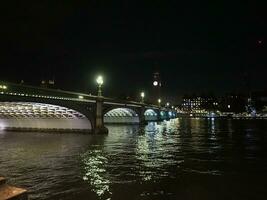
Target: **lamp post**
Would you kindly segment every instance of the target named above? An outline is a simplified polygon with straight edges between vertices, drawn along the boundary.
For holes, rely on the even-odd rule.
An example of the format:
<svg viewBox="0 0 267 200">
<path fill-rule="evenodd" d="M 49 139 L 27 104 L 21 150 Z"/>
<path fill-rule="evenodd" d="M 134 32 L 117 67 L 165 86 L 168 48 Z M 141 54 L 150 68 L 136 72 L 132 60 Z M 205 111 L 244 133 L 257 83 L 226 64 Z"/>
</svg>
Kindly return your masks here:
<svg viewBox="0 0 267 200">
<path fill-rule="evenodd" d="M 161 99 L 158 99 L 158 104 L 160 108 L 161 105 Z"/>
<path fill-rule="evenodd" d="M 170 103 L 168 101 L 166 104 L 166 107 L 169 107 L 170 105 Z"/>
<path fill-rule="evenodd" d="M 98 96 L 102 96 L 102 92 L 101 88 L 103 84 L 103 77 L 102 76 L 98 76 L 96 80 L 96 81 L 98 85 Z"/>
<path fill-rule="evenodd" d="M 144 102 L 145 93 L 143 92 L 141 92 L 141 103 L 145 103 Z"/>
<path fill-rule="evenodd" d="M 104 122 L 103 117 L 104 119 L 103 108 L 103 101 L 101 88 L 103 84 L 103 78 L 102 76 L 98 76 L 96 79 L 96 81 L 98 85 L 98 97 L 96 101 L 95 123 L 94 132 L 97 134 L 106 134 L 108 133 L 108 129 L 104 126 Z"/>
</svg>

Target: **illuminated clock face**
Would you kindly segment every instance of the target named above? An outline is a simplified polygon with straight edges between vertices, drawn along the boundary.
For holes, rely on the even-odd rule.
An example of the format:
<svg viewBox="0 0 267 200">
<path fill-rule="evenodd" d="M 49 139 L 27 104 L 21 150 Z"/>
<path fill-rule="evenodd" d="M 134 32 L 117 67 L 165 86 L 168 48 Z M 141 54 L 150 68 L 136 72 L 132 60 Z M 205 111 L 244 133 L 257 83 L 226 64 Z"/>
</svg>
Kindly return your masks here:
<svg viewBox="0 0 267 200">
<path fill-rule="evenodd" d="M 154 86 L 158 86 L 158 82 L 156 81 L 154 81 L 153 84 Z"/>
</svg>

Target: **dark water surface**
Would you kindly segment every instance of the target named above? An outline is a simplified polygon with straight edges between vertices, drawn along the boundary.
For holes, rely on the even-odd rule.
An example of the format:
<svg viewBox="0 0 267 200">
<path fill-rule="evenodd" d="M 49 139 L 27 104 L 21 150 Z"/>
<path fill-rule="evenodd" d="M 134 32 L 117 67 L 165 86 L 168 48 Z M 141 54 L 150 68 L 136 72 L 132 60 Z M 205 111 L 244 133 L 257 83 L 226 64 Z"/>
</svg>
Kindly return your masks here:
<svg viewBox="0 0 267 200">
<path fill-rule="evenodd" d="M 65 134 L 8 132 L 0 131 L 0 174 L 10 179 L 9 183 L 27 188 L 30 193 L 30 199 L 112 199 L 116 200 L 123 199 L 133 200 L 160 199 L 199 200 L 228 199 L 267 199 L 267 120 L 237 120 L 177 119 L 169 122 L 163 122 L 159 124 L 151 123 L 145 127 L 133 126 L 108 126 L 110 133 L 105 135 Z"/>
</svg>

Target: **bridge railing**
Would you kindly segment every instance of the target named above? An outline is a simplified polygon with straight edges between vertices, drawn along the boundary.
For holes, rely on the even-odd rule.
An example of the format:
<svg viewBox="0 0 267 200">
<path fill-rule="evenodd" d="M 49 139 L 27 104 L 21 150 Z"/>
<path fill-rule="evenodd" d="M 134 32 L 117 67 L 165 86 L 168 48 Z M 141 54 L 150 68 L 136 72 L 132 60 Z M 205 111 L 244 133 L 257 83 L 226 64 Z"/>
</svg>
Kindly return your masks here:
<svg viewBox="0 0 267 200">
<path fill-rule="evenodd" d="M 78 98 L 80 96 L 91 98 L 96 98 L 96 96 L 78 92 L 67 91 L 59 89 L 55 89 L 40 87 L 33 86 L 21 84 L 17 84 L 8 82 L 2 83 L 4 82 L 0 82 L 0 85 L 2 85 L 6 86 L 6 89 L 3 91 L 15 92 L 20 93 L 31 94 L 42 95 L 46 95 L 66 97 L 76 97 Z"/>
<path fill-rule="evenodd" d="M 75 92 L 58 89 L 55 89 L 39 87 L 21 84 L 17 84 L 8 82 L 0 82 L 0 94 L 9 95 L 21 96 L 25 96 L 39 98 L 45 98 L 60 99 L 64 100 L 85 101 L 95 101 L 99 97 L 97 96 L 79 92 Z M 134 105 L 139 107 L 144 106 L 147 108 L 155 109 L 159 109 L 159 107 L 155 105 L 151 104 L 144 104 L 140 102 L 132 101 L 120 100 L 106 97 L 102 97 L 103 101 L 105 102 L 123 105 L 124 106 L 130 105 Z"/>
</svg>

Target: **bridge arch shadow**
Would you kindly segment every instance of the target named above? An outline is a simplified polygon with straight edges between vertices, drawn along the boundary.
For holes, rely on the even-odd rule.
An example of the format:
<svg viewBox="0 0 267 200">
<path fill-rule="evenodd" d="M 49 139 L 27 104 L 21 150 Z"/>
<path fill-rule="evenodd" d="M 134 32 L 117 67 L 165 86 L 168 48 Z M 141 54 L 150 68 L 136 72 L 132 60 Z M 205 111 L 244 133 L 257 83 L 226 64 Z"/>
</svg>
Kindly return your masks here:
<svg viewBox="0 0 267 200">
<path fill-rule="evenodd" d="M 0 129 L 17 130 L 24 130 L 22 129 L 31 130 L 81 130 L 92 131 L 92 124 L 90 120 L 86 115 L 76 110 L 62 106 L 58 105 L 44 103 L 28 102 L 0 102 Z"/>
<path fill-rule="evenodd" d="M 137 124 L 141 121 L 140 120 L 138 113 L 134 109 L 126 108 L 115 108 L 108 110 L 104 115 L 104 123 L 109 124 Z"/>
</svg>

